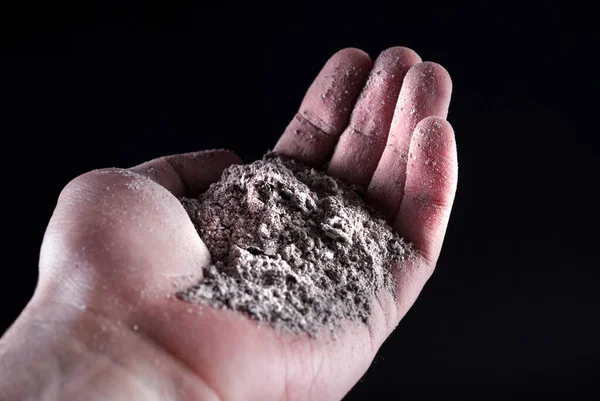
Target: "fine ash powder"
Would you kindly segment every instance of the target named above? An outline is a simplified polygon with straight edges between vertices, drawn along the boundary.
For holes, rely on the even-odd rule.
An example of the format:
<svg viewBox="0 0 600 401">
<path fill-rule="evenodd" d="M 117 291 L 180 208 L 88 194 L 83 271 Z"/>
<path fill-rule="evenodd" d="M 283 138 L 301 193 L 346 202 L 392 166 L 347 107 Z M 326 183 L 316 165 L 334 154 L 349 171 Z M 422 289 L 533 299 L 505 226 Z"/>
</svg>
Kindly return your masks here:
<svg viewBox="0 0 600 401">
<path fill-rule="evenodd" d="M 182 198 L 182 203 L 212 256 L 212 264 L 204 269 L 204 276 L 200 282 L 178 294 L 179 298 L 194 303 L 207 303 L 216 307 L 237 310 L 260 322 L 268 322 L 276 328 L 313 335 L 323 327 L 334 329 L 345 319 L 362 321 L 367 324 L 372 304 L 378 291 L 386 288 L 393 293 L 393 280 L 386 267 L 392 262 L 404 260 L 412 255 L 411 247 L 403 241 L 381 217 L 363 201 L 358 188 L 350 186 L 317 170 L 269 152 L 262 159 L 251 164 L 232 166 L 225 170 L 220 180 L 196 199 Z"/>
</svg>

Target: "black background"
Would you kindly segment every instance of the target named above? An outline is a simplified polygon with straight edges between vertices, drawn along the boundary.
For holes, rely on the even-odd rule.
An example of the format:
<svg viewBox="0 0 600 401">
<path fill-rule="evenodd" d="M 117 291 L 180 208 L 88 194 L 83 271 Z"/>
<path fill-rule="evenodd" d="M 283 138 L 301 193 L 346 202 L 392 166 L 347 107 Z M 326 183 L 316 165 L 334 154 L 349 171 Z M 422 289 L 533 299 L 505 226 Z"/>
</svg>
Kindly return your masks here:
<svg viewBox="0 0 600 401">
<path fill-rule="evenodd" d="M 228 3 L 190 6 L 83 2 L 79 5 L 3 4 L 0 16 L 4 56 L 2 60 L 0 126 L 2 138 L 3 268 L 0 332 L 12 323 L 33 293 L 37 275 L 37 259 L 42 236 L 60 190 L 72 178 L 90 169 L 113 166 L 127 167 L 161 155 L 210 148 L 230 148 L 251 162 L 272 146 L 296 110 L 308 85 L 331 53 L 348 46 L 363 48 L 373 58 L 387 46 L 402 45 L 414 48 L 424 59 L 442 63 L 453 77 L 454 89 L 449 119 L 456 132 L 459 152 L 459 184 L 455 206 L 438 268 L 416 304 L 382 348 L 370 370 L 345 399 L 349 400 L 558 399 L 592 399 L 599 370 L 598 290 L 599 282 L 597 205 L 600 68 L 598 61 L 600 42 L 593 11 L 578 2 L 547 2 L 542 6 L 503 3 L 412 1 L 406 2 L 284 2 L 274 5 Z"/>
</svg>

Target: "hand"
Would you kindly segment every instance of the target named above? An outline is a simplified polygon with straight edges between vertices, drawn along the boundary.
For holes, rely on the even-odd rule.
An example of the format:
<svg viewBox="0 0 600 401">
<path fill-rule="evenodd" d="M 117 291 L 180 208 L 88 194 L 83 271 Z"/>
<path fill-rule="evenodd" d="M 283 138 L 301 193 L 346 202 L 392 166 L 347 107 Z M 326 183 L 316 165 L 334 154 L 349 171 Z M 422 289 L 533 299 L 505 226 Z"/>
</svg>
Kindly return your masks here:
<svg viewBox="0 0 600 401">
<path fill-rule="evenodd" d="M 422 61 L 412 50 L 397 47 L 384 51 L 374 63 L 359 49 L 345 49 L 332 56 L 309 89 L 298 112 L 278 142 L 274 150 L 315 166 L 326 166 L 328 173 L 367 188 L 367 198 L 382 210 L 399 234 L 414 244 L 420 257 L 403 266 L 390 266 L 396 277 L 398 298 L 384 292 L 375 303 L 370 328 L 359 322 L 348 322 L 335 340 L 325 333 L 315 338 L 280 333 L 233 311 L 193 306 L 171 296 L 201 278 L 202 268 L 211 258 L 177 197 L 198 195 L 217 179 L 225 167 L 242 161 L 230 151 L 209 151 L 163 157 L 127 170 L 114 169 L 96 170 L 76 178 L 63 189 L 41 245 L 39 284 L 31 301 L 0 342 L 0 399 L 5 400 L 39 399 L 50 400 L 340 400 L 366 371 L 380 346 L 410 308 L 433 270 L 439 255 L 454 196 L 457 179 L 457 159 L 453 130 L 445 120 L 450 100 L 451 80 L 441 65 Z"/>
</svg>

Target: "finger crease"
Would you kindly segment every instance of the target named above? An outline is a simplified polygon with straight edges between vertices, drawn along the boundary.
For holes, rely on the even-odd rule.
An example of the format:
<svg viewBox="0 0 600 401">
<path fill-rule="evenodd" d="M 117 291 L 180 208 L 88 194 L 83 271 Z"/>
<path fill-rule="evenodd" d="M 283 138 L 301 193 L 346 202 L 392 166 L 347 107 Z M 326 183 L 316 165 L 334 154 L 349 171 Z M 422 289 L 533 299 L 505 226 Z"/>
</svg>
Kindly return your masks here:
<svg viewBox="0 0 600 401">
<path fill-rule="evenodd" d="M 307 125 L 317 131 L 320 135 L 328 137 L 336 137 L 338 136 L 335 129 L 321 120 L 314 117 L 309 118 L 306 111 L 302 113 L 297 113 L 295 117 L 299 122 Z"/>
<path fill-rule="evenodd" d="M 364 131 L 363 131 L 359 129 L 354 126 L 350 126 L 349 129 L 353 134 L 357 134 L 360 136 L 365 137 L 372 141 L 374 141 L 378 143 L 382 143 L 385 142 L 382 134 L 376 130 Z M 369 134 L 365 132 L 367 132 L 372 132 Z"/>
</svg>

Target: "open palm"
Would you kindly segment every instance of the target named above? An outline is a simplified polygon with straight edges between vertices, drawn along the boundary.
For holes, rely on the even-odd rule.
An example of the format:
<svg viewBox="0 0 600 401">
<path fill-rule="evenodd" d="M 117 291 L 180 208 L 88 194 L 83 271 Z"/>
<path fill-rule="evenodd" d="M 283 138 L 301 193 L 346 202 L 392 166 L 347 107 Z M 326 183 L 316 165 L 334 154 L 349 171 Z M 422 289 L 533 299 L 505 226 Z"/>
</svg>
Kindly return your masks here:
<svg viewBox="0 0 600 401">
<path fill-rule="evenodd" d="M 397 298 L 383 291 L 374 303 L 370 326 L 349 321 L 334 339 L 326 330 L 315 338 L 282 333 L 233 311 L 190 305 L 172 295 L 199 279 L 211 256 L 177 198 L 196 196 L 219 178 L 223 168 L 242 161 L 232 152 L 217 150 L 162 157 L 127 170 L 109 169 L 92 171 L 73 180 L 63 190 L 45 235 L 40 258 L 40 279 L 34 297 L 21 316 L 0 341 L 0 371 L 19 370 L 10 381 L 0 378 L 0 387 L 18 400 L 31 374 L 39 379 L 34 389 L 40 395 L 56 394 L 56 399 L 165 400 L 337 400 L 342 398 L 366 371 L 378 349 L 411 306 L 434 269 L 441 247 L 457 183 L 456 148 L 452 129 L 445 119 L 450 102 L 451 82 L 446 70 L 434 63 L 423 62 L 413 50 L 398 47 L 386 50 L 373 62 L 359 49 L 344 49 L 331 57 L 308 91 L 299 110 L 273 149 L 367 189 L 367 199 L 384 213 L 399 234 L 414 244 L 419 256 L 403 266 L 390 266 L 396 278 Z M 30 356 L 24 356 L 16 344 L 29 344 Z"/>
</svg>

